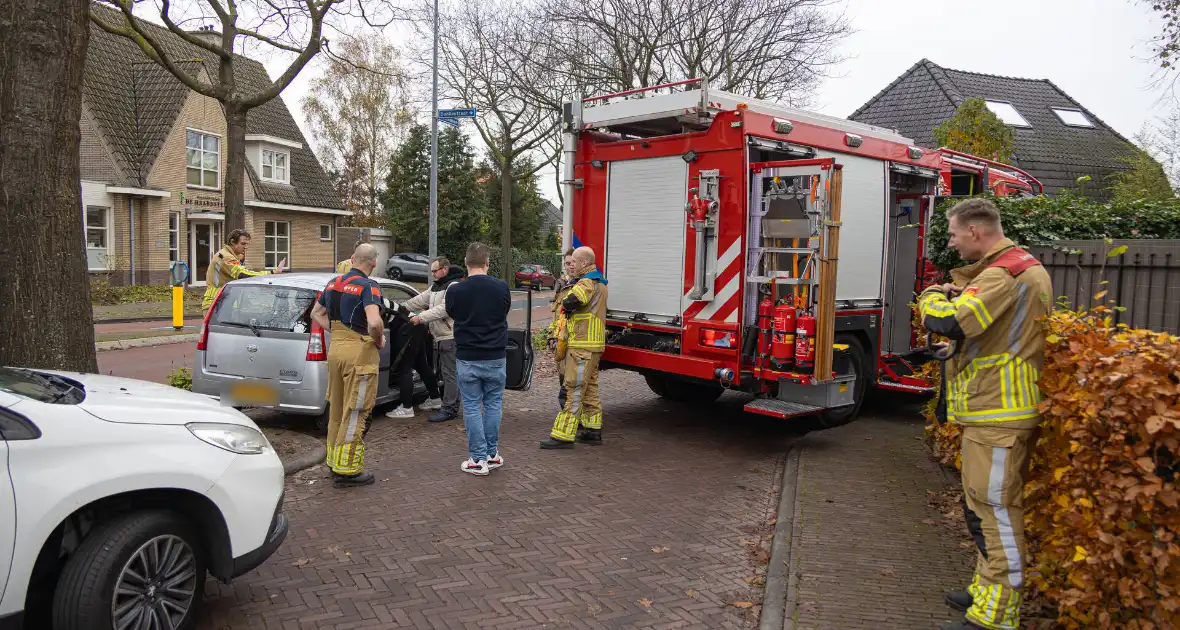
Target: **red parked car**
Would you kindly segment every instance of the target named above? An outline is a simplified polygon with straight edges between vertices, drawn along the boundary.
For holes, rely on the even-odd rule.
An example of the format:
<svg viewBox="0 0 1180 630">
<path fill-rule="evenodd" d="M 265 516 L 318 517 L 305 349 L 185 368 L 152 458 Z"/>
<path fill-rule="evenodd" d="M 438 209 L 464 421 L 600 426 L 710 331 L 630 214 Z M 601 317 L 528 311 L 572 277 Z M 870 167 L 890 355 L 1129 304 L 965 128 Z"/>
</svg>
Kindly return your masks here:
<svg viewBox="0 0 1180 630">
<path fill-rule="evenodd" d="M 533 264 L 526 264 L 519 267 L 515 275 L 517 286 L 528 286 L 535 290 L 543 289 L 547 287 L 551 289 L 555 287 L 556 279 L 554 275 L 542 266 Z"/>
</svg>

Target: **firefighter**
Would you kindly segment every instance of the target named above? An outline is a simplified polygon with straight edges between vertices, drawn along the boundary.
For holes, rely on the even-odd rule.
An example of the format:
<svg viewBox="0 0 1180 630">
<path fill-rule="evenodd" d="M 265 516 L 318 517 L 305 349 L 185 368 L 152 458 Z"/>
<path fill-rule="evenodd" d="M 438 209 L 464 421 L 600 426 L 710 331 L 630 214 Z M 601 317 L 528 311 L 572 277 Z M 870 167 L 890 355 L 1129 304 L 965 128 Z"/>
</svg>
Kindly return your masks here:
<svg viewBox="0 0 1180 630">
<path fill-rule="evenodd" d="M 562 385 L 566 393 L 566 399 L 555 420 L 550 438 L 541 442 L 541 449 L 573 448 L 575 440 L 592 445 L 601 445 L 602 411 L 598 393 L 598 364 L 605 346 L 605 322 L 607 307 L 607 280 L 596 268 L 594 251 L 588 247 L 578 247 L 572 254 L 572 277 L 574 281 L 560 302 L 561 317 L 564 321 L 564 328 L 559 334 L 557 356 L 562 374 Z"/>
<path fill-rule="evenodd" d="M 1031 449 L 1035 446 L 1034 432 L 1040 421 L 1038 406 L 1042 396 L 1036 384 L 1044 364 L 1044 335 L 1039 320 L 1050 312 L 1051 279 L 1038 261 L 1004 236 L 997 207 L 986 199 L 969 199 L 948 210 L 950 245 L 972 264 L 952 270 L 953 283 L 927 288 L 918 299 L 923 324 L 929 331 L 955 340 L 955 353 L 946 363 L 938 416 L 962 426 L 962 482 L 966 523 L 979 551 L 973 580 L 966 591 L 952 591 L 946 595 L 947 604 L 966 613 L 966 621 L 946 627 L 955 629 L 980 628 L 1009 630 L 1018 628 L 1027 557 L 1024 533 L 1023 489 Z"/>
<path fill-rule="evenodd" d="M 336 269 L 337 274 L 347 274 L 352 269 L 353 265 L 351 257 L 342 260 L 337 264 Z M 362 240 L 358 239 L 354 244 L 353 252 L 362 244 Z"/>
<path fill-rule="evenodd" d="M 268 275 L 270 271 L 252 271 L 246 268 L 243 264 L 251 239 L 250 233 L 242 229 L 234 229 L 228 236 L 226 243 L 213 259 L 208 267 L 206 281 L 207 288 L 202 300 L 202 309 L 207 312 L 220 289 L 228 282 L 246 276 Z M 286 266 L 286 257 L 278 263 L 273 273 L 282 273 Z"/>
<path fill-rule="evenodd" d="M 573 248 L 568 248 L 563 254 L 563 274 L 555 284 L 551 307 L 552 318 L 548 331 L 548 349 L 556 354 L 561 319 L 560 314 L 561 302 L 568 293 L 571 286 L 571 281 L 574 267 Z M 559 384 L 558 393 L 559 408 L 565 408 L 566 394 L 564 386 L 564 375 L 560 369 L 558 375 Z"/>
<path fill-rule="evenodd" d="M 364 470 L 364 434 L 378 392 L 379 351 L 385 344 L 384 323 L 380 313 L 381 295 L 377 283 L 369 277 L 376 265 L 377 251 L 373 245 L 364 243 L 357 247 L 351 259 L 353 266 L 348 273 L 333 279 L 324 289 L 312 310 L 312 318 L 331 334 L 328 352 L 328 385 L 329 423 L 326 441 L 326 462 L 331 471 L 337 488 L 373 484 L 374 476 Z"/>
</svg>

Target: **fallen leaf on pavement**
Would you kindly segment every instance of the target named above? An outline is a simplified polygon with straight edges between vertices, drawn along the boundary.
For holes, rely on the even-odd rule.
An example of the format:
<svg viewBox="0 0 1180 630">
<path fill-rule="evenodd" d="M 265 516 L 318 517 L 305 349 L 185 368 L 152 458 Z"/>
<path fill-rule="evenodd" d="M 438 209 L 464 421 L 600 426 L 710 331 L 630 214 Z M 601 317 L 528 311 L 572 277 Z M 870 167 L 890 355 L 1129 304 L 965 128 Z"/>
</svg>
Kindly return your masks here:
<svg viewBox="0 0 1180 630">
<path fill-rule="evenodd" d="M 744 546 L 755 546 L 758 544 L 757 541 L 753 541 L 746 539 L 743 538 L 739 540 L 739 544 L 743 545 Z"/>
<path fill-rule="evenodd" d="M 655 547 L 651 548 L 651 551 L 658 554 L 663 553 L 668 550 L 668 548 L 663 546 L 657 546 L 659 547 Z"/>
<path fill-rule="evenodd" d="M 749 608 L 755 605 L 751 602 L 747 601 L 735 601 L 731 602 L 731 606 L 742 609 Z"/>
<path fill-rule="evenodd" d="M 689 589 L 684 592 L 689 597 L 694 599 L 698 598 L 699 594 L 695 589 Z"/>
<path fill-rule="evenodd" d="M 934 525 L 937 523 L 933 520 L 929 519 L 925 519 L 921 521 L 922 524 L 929 525 Z"/>
<path fill-rule="evenodd" d="M 648 609 L 650 609 L 652 605 L 652 600 L 646 599 L 642 599 L 637 601 L 637 603 L 644 607 Z"/>
<path fill-rule="evenodd" d="M 291 564 L 294 566 L 304 566 L 310 562 L 310 558 L 299 558 Z"/>
<path fill-rule="evenodd" d="M 762 576 L 753 576 L 744 578 L 744 581 L 749 584 L 755 586 L 761 586 L 765 584 L 765 578 Z"/>
<path fill-rule="evenodd" d="M 880 570 L 882 575 L 889 576 L 896 576 L 896 570 L 890 566 L 886 566 Z"/>
<path fill-rule="evenodd" d="M 777 524 L 777 518 L 771 518 L 767 523 L 767 524 L 772 526 Z"/>
<path fill-rule="evenodd" d="M 332 545 L 327 548 L 326 551 L 330 553 L 334 553 L 338 551 L 340 546 L 336 545 Z"/>
</svg>

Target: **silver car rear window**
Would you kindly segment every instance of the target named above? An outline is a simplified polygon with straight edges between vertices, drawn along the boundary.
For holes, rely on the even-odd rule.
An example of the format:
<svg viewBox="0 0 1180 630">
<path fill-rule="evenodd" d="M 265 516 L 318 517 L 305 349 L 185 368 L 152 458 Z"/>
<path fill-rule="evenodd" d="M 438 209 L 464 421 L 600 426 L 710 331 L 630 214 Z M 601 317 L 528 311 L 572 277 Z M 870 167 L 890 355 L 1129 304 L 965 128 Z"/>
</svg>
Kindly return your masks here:
<svg viewBox="0 0 1180 630">
<path fill-rule="evenodd" d="M 247 327 L 258 329 L 292 331 L 306 331 L 310 309 L 318 293 L 308 289 L 256 284 L 238 284 L 230 283 L 223 288 L 221 297 L 209 322 L 215 325 Z"/>
</svg>

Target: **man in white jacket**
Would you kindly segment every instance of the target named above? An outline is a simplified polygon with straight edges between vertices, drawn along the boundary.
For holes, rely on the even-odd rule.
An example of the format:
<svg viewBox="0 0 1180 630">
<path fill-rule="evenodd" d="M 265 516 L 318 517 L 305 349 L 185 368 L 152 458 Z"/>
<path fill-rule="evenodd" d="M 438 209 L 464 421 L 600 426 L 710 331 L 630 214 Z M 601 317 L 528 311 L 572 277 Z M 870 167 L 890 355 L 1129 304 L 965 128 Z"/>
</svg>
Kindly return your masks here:
<svg viewBox="0 0 1180 630">
<path fill-rule="evenodd" d="M 448 259 L 440 256 L 431 262 L 430 272 L 434 282 L 429 290 L 425 291 L 405 302 L 406 308 L 415 314 L 411 321 L 415 324 L 427 324 L 437 346 L 443 381 L 442 407 L 428 418 L 432 422 L 443 422 L 457 417 L 460 411 L 456 373 L 456 349 L 453 332 L 454 320 L 447 315 L 445 307 L 445 299 L 447 288 L 454 282 L 462 279 L 466 272 L 462 267 L 452 265 Z"/>
</svg>

